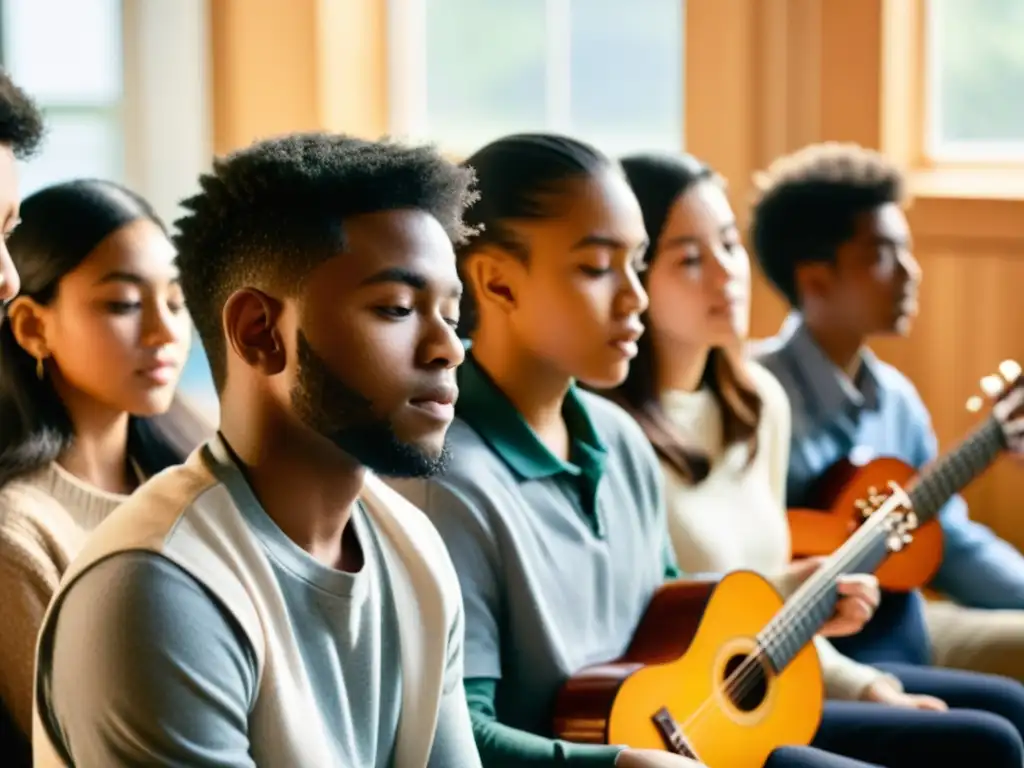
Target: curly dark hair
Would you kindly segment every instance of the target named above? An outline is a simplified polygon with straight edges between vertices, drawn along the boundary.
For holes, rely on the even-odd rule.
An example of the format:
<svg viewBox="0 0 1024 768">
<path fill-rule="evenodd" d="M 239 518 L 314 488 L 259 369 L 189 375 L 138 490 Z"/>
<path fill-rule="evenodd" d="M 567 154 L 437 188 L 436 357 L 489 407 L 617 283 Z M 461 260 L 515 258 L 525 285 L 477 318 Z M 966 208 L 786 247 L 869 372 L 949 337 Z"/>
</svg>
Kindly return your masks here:
<svg viewBox="0 0 1024 768">
<path fill-rule="evenodd" d="M 0 67 L 0 144 L 10 146 L 16 158 L 25 159 L 33 155 L 41 144 L 45 131 L 42 113 L 32 99 L 12 81 L 8 73 Z"/>
<path fill-rule="evenodd" d="M 904 177 L 898 168 L 879 153 L 850 143 L 829 142 L 810 146 L 776 160 L 756 180 L 759 193 L 754 205 L 751 226 L 751 241 L 757 260 L 766 276 L 793 307 L 799 307 L 800 300 L 796 290 L 795 273 L 798 264 L 812 261 L 833 262 L 839 246 L 854 236 L 857 216 L 889 203 L 901 203 L 904 198 Z"/>
<path fill-rule="evenodd" d="M 226 352 L 221 323 L 222 308 L 232 292 L 254 281 L 273 283 L 288 292 L 298 289 L 311 269 L 344 248 L 344 220 L 352 215 L 402 209 L 420 209 L 435 217 L 456 244 L 469 233 L 461 218 L 465 207 L 475 200 L 473 172 L 445 160 L 432 146 L 409 147 L 389 140 L 373 141 L 319 132 L 296 134 L 266 140 L 215 161 L 211 172 L 200 177 L 200 193 L 181 202 L 186 214 L 176 222 L 175 242 L 185 299 L 206 352 L 217 389 L 222 390 L 226 375 Z"/>
</svg>

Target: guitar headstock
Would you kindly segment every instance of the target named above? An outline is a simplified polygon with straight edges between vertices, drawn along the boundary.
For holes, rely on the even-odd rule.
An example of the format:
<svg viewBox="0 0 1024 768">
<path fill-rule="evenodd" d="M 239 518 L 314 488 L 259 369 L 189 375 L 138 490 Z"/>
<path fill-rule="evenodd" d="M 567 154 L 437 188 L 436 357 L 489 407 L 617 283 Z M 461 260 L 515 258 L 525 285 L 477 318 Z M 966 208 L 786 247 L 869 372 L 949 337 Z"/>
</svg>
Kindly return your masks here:
<svg viewBox="0 0 1024 768">
<path fill-rule="evenodd" d="M 919 526 L 919 520 L 913 509 L 909 496 L 903 488 L 893 481 L 889 481 L 886 489 L 880 490 L 875 487 L 868 488 L 866 498 L 855 501 L 855 506 L 862 517 L 865 525 L 869 525 L 873 521 L 888 532 L 886 547 L 891 552 L 898 552 L 913 540 L 912 532 Z"/>
<path fill-rule="evenodd" d="M 968 399 L 966 406 L 968 411 L 975 413 L 982 409 L 987 399 L 993 401 L 993 416 L 1001 425 L 1010 449 L 1018 452 L 1024 449 L 1024 379 L 1021 375 L 1022 370 L 1020 364 L 1013 360 L 1005 360 L 998 366 L 998 372 L 984 377 L 979 382 L 983 396 L 975 395 Z"/>
</svg>

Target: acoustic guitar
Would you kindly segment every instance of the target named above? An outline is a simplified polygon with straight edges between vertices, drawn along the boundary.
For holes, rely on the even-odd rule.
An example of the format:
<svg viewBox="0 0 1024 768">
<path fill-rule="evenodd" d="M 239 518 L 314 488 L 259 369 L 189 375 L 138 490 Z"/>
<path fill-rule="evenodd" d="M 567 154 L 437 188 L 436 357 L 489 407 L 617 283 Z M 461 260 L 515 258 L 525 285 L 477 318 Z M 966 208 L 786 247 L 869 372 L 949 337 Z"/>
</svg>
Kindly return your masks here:
<svg viewBox="0 0 1024 768">
<path fill-rule="evenodd" d="M 788 512 L 793 559 L 833 553 L 861 523 L 872 508 L 870 502 L 878 503 L 889 480 L 906 489 L 920 526 L 914 533 L 914 544 L 889 558 L 876 573 L 882 587 L 892 591 L 907 591 L 927 585 L 940 567 L 943 555 L 943 533 L 936 514 L 948 500 L 984 472 L 1007 446 L 1001 421 L 1018 417 L 1017 408 L 1001 415 L 995 412 L 953 449 L 920 473 L 910 465 L 896 458 L 882 457 L 858 465 L 846 459 L 837 462 L 820 479 L 812 495 L 812 508 L 791 508 Z M 989 376 L 982 380 L 987 395 L 1004 397 L 1023 385 L 1019 366 L 1011 360 L 1000 365 L 1000 376 Z M 979 410 L 982 399 L 975 397 L 968 401 L 968 410 Z"/>
<path fill-rule="evenodd" d="M 565 683 L 556 699 L 554 729 L 557 737 L 576 742 L 626 745 L 635 748 L 660 749 L 697 759 L 711 768 L 754 768 L 762 765 L 774 749 L 786 745 L 807 745 L 819 726 L 825 696 L 821 668 L 812 639 L 833 614 L 837 598 L 836 580 L 841 574 L 871 572 L 891 553 L 907 545 L 916 524 L 907 496 L 895 484 L 870 517 L 785 602 L 768 580 L 750 571 L 731 572 L 719 581 L 683 581 L 667 584 L 656 592 L 623 658 L 583 669 Z"/>
</svg>

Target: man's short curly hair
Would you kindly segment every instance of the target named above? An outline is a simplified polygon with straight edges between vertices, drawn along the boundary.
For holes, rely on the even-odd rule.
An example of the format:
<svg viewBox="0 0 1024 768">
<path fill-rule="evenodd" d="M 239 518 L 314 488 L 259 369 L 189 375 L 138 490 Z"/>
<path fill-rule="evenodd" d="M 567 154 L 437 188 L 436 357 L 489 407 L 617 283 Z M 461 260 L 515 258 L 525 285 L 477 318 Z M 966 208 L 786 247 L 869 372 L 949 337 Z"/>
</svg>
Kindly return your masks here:
<svg viewBox="0 0 1024 768">
<path fill-rule="evenodd" d="M 220 391 L 226 378 L 226 351 L 221 320 L 223 307 L 231 293 L 247 285 L 272 285 L 286 292 L 297 290 L 313 267 L 344 249 L 344 220 L 353 215 L 403 209 L 421 209 L 436 218 L 455 243 L 468 234 L 462 220 L 463 209 L 474 200 L 473 173 L 442 158 L 433 148 L 404 146 L 391 141 L 371 141 L 327 133 L 303 133 L 266 140 L 215 161 L 211 172 L 200 177 L 200 192 L 181 203 L 187 213 L 176 222 L 175 242 L 185 299 L 210 362 L 214 382 Z"/>
<path fill-rule="evenodd" d="M 0 67 L 0 145 L 9 146 L 17 159 L 26 159 L 34 154 L 38 148 L 44 135 L 44 120 L 41 112 L 32 99 L 12 81 L 8 73 Z"/>
<path fill-rule="evenodd" d="M 857 215 L 890 203 L 901 203 L 904 198 L 904 179 L 902 173 L 879 153 L 854 144 L 829 142 L 810 146 L 775 161 L 756 180 L 759 193 L 754 205 L 751 228 L 751 243 L 763 272 L 794 308 L 799 306 L 795 277 L 796 265 L 811 261 L 833 262 L 839 246 L 854 236 Z"/>
</svg>

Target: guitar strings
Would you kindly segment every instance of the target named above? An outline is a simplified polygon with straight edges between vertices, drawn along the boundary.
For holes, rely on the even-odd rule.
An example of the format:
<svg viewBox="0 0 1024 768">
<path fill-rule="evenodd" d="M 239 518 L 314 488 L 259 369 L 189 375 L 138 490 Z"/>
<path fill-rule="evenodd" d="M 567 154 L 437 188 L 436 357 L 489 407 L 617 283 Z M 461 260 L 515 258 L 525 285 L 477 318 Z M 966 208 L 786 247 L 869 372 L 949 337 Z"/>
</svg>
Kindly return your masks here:
<svg viewBox="0 0 1024 768">
<path fill-rule="evenodd" d="M 847 540 L 833 555 L 831 564 L 821 568 L 799 587 L 785 604 L 778 614 L 758 637 L 755 649 L 723 682 L 715 687 L 712 692 L 679 728 L 684 736 L 709 710 L 710 705 L 716 701 L 716 694 L 723 691 L 734 700 L 741 698 L 751 691 L 760 680 L 756 673 L 764 669 L 762 663 L 767 654 L 769 644 L 802 619 L 801 612 L 796 606 L 802 602 L 815 602 L 835 587 L 835 581 L 855 555 L 859 555 L 859 544 L 885 525 L 893 511 L 892 506 L 899 507 L 894 494 L 861 526 Z M 807 593 L 812 593 L 813 600 L 808 601 Z"/>
<path fill-rule="evenodd" d="M 763 662 L 768 653 L 770 645 L 783 633 L 803 619 L 804 609 L 801 603 L 813 604 L 836 586 L 834 582 L 860 551 L 859 545 L 887 523 L 895 508 L 900 506 L 897 500 L 897 493 L 893 493 L 847 540 L 832 556 L 830 564 L 819 569 L 793 593 L 776 616 L 758 636 L 755 649 L 720 685 L 716 685 L 712 692 L 679 728 L 683 736 L 707 713 L 718 692 L 723 690 L 735 700 L 744 696 L 758 684 L 760 678 L 757 673 L 763 671 Z M 991 424 L 985 423 L 968 438 L 967 443 L 979 442 Z M 813 599 L 808 600 L 808 592 Z"/>
</svg>

